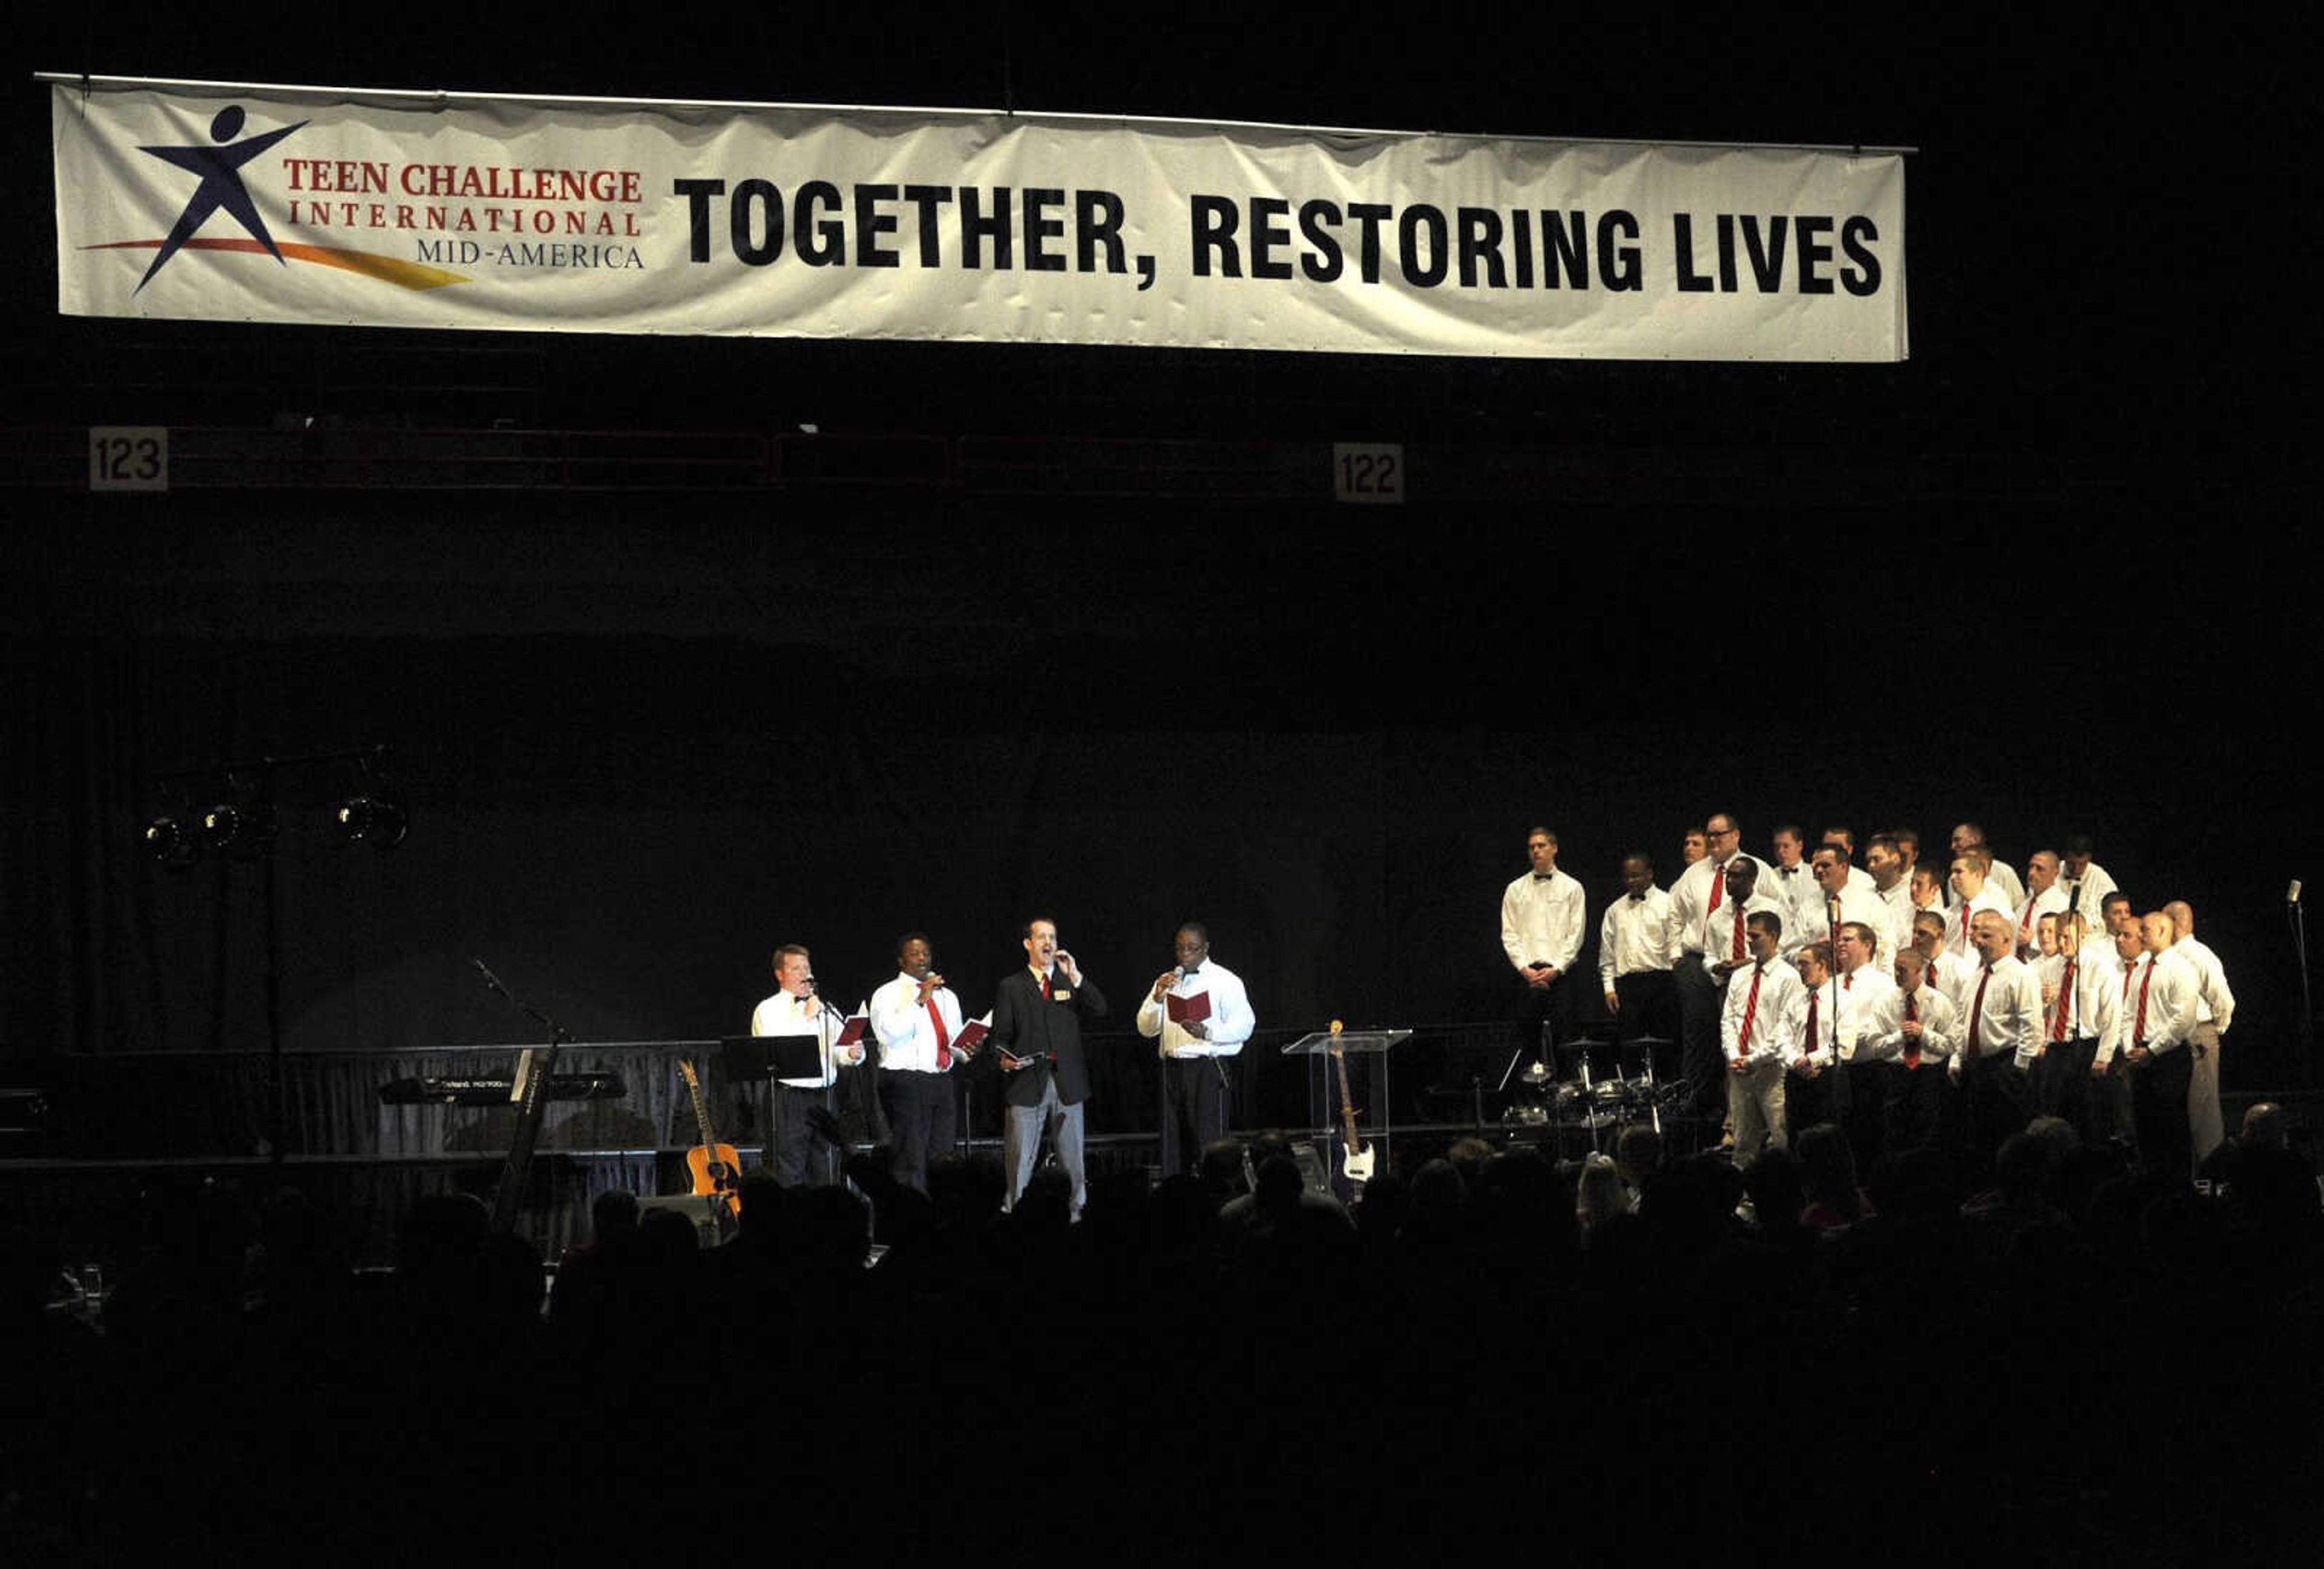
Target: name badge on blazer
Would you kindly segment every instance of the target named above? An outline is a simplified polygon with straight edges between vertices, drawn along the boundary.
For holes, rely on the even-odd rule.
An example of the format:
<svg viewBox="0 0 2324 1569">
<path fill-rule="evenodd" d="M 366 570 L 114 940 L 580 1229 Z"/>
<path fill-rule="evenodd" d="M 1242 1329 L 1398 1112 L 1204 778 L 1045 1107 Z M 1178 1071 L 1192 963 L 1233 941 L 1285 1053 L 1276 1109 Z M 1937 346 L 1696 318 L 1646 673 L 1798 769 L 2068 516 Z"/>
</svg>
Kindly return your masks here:
<svg viewBox="0 0 2324 1569">
<path fill-rule="evenodd" d="M 1069 1001 L 1073 996 L 1073 990 L 1069 987 L 1058 987 L 1052 990 L 1050 1000 L 1054 1001 Z"/>
</svg>

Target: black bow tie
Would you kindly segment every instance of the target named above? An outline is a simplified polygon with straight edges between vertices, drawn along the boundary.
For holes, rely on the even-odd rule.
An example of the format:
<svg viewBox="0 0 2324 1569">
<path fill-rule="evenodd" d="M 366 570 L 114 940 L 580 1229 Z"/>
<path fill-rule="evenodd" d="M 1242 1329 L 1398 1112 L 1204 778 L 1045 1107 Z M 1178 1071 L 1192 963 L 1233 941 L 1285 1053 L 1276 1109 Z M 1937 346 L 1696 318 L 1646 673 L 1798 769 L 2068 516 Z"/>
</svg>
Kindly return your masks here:
<svg viewBox="0 0 2324 1569">
<path fill-rule="evenodd" d="M 1643 902 L 1646 896 L 1644 892 L 1634 892 L 1628 896 L 1632 902 Z"/>
<path fill-rule="evenodd" d="M 1557 873 L 1554 872 L 1547 873 L 1533 873 L 1533 880 L 1536 881 L 1553 881 Z"/>
<path fill-rule="evenodd" d="M 1198 974 L 1200 966 L 1183 966 L 1183 977 L 1187 978 L 1193 978 Z"/>
</svg>

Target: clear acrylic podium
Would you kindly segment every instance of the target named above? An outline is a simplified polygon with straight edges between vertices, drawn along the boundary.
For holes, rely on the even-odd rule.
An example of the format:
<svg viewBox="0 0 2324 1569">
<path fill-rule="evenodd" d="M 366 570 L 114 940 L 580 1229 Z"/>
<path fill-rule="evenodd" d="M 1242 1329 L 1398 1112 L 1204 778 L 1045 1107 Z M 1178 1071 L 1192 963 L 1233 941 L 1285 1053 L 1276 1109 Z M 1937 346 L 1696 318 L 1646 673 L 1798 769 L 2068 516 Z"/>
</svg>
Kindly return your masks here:
<svg viewBox="0 0 2324 1569">
<path fill-rule="evenodd" d="M 1315 1031 L 1284 1046 L 1282 1055 L 1305 1057 L 1308 1061 L 1308 1122 L 1323 1149 L 1334 1152 L 1344 1140 L 1342 1082 L 1355 1110 L 1358 1138 L 1369 1147 L 1378 1146 L 1377 1176 L 1388 1171 L 1392 1125 L 1389 1094 L 1388 1053 L 1393 1047 L 1413 1035 L 1410 1029 Z M 1339 1157 L 1332 1153 L 1326 1163 L 1333 1186 L 1344 1199 L 1347 1195 Z M 1334 1077 L 1332 1053 L 1336 1046 L 1346 1074 L 1344 1082 Z"/>
</svg>

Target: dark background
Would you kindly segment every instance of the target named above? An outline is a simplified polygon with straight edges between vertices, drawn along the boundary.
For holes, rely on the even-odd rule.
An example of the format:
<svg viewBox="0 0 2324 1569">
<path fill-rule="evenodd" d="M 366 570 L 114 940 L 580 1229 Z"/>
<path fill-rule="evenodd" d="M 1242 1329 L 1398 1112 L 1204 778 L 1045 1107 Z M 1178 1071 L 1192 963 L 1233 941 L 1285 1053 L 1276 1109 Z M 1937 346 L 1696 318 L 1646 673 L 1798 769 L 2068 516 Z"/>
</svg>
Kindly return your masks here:
<svg viewBox="0 0 2324 1569">
<path fill-rule="evenodd" d="M 71 319 L 55 316 L 45 88 L 16 78 L 6 420 L 20 460 L 47 429 L 92 422 L 391 429 L 446 427 L 926 436 L 937 443 L 1056 436 L 1247 443 L 1316 465 L 1333 438 L 1403 440 L 1415 487 L 1401 512 L 1195 494 L 1164 478 L 1014 496 L 955 484 L 797 484 L 715 493 L 257 488 L 106 499 L 10 479 L 0 1059 L 32 1074 L 51 1052 L 365 1048 L 526 1038 L 530 1029 L 473 983 L 473 954 L 586 1039 L 676 1038 L 742 1029 L 777 942 L 808 941 L 831 992 L 851 1002 L 882 980 L 898 931 L 923 927 L 973 1013 L 1018 954 L 1016 923 L 1043 910 L 1126 1010 L 1183 917 L 1203 918 L 1270 1027 L 1488 1018 L 1505 1004 L 1495 906 L 1533 821 L 1554 823 L 1597 914 L 1634 845 L 1674 874 L 1679 829 L 1726 808 L 1758 852 L 1775 821 L 1945 831 L 1974 817 L 2013 863 L 2080 826 L 2142 906 L 2189 898 L 2239 992 L 2231 1088 L 2306 1084 L 2283 882 L 2313 868 L 2312 485 L 2303 452 L 2312 318 L 2290 255 L 2306 175 L 2284 151 L 2310 98 L 2286 50 L 2187 37 L 2163 20 L 1776 23 L 1246 15 L 1244 8 L 855 7 L 823 18 L 679 13 L 621 25 L 475 15 L 345 40 L 265 33 L 217 13 L 101 6 L 32 24 L 23 69 L 696 98 L 1019 106 L 1492 133 L 1907 145 L 1913 360 L 1896 366 L 1690 366 L 984 346 L 510 337 Z M 385 741 L 415 817 L 401 850 L 355 854 L 300 833 L 325 800 L 292 801 L 272 863 L 160 874 L 134 843 L 169 769 Z M 1481 490 L 1472 477 L 1516 452 L 1612 483 Z"/>
</svg>

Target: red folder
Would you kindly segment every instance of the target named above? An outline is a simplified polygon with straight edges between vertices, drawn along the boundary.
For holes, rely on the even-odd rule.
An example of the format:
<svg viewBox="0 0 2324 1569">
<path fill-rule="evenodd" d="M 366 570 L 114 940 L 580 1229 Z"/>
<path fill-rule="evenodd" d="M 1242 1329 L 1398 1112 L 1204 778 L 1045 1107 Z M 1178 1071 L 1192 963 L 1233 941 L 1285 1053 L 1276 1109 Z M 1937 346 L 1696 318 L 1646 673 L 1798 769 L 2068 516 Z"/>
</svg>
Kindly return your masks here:
<svg viewBox="0 0 2324 1569">
<path fill-rule="evenodd" d="M 1165 1001 L 1167 1017 L 1171 1021 L 1182 1025 L 1206 1020 L 1211 1017 L 1211 1001 L 1209 993 L 1205 992 L 1185 997 L 1175 993 L 1166 995 Z"/>
</svg>

